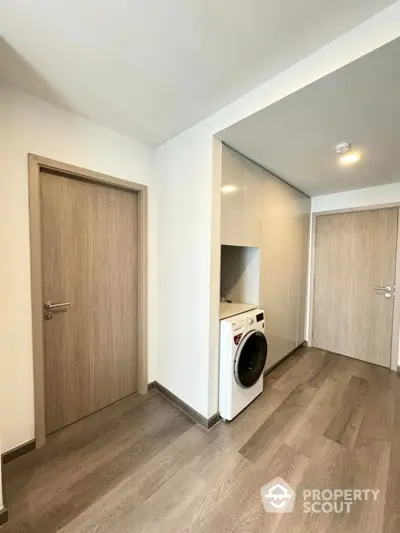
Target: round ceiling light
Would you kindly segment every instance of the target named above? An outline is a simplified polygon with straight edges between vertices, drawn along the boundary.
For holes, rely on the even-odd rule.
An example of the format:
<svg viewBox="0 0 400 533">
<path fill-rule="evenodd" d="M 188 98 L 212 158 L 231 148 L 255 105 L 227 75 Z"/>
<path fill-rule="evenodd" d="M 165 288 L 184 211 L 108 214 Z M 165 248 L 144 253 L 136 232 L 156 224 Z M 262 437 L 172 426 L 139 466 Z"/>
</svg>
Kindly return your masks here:
<svg viewBox="0 0 400 533">
<path fill-rule="evenodd" d="M 342 142 L 337 145 L 335 149 L 336 153 L 339 157 L 339 162 L 343 165 L 350 165 L 358 162 L 361 156 L 360 152 L 353 149 L 351 143 L 347 142 Z"/>
</svg>

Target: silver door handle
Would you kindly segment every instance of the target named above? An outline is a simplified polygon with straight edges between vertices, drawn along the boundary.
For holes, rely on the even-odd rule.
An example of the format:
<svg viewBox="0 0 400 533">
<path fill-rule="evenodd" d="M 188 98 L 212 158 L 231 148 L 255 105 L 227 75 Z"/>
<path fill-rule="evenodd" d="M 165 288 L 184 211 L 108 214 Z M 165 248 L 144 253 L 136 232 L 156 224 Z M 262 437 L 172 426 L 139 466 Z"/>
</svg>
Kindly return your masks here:
<svg viewBox="0 0 400 533">
<path fill-rule="evenodd" d="M 44 308 L 48 310 L 56 309 L 69 306 L 72 304 L 69 302 L 54 303 L 50 301 L 46 301 L 44 304 Z"/>
<path fill-rule="evenodd" d="M 374 287 L 375 291 L 389 292 L 389 293 L 392 292 L 393 288 L 389 286 L 382 287 L 380 286 L 376 286 Z"/>
</svg>

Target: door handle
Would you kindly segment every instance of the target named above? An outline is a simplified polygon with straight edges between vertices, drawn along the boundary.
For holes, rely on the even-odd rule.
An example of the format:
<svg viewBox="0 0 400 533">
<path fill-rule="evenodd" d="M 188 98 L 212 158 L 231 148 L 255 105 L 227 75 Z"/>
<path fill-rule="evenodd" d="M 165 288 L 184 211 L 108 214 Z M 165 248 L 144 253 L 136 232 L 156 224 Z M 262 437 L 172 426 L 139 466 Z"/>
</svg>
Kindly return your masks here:
<svg viewBox="0 0 400 533">
<path fill-rule="evenodd" d="M 376 286 L 374 287 L 375 291 L 379 292 L 383 292 L 390 293 L 394 290 L 393 289 L 391 286 L 380 287 L 382 286 Z"/>
<path fill-rule="evenodd" d="M 66 302 L 54 303 L 51 301 L 46 301 L 44 304 L 44 308 L 47 310 L 53 310 L 58 309 L 64 307 L 70 306 L 71 304 L 70 302 Z"/>
<path fill-rule="evenodd" d="M 394 294 L 395 287 L 387 286 L 383 287 L 379 286 L 375 286 L 374 288 L 377 294 L 381 294 L 384 293 L 384 297 L 388 299 L 392 298 L 393 297 L 395 293 Z"/>
</svg>

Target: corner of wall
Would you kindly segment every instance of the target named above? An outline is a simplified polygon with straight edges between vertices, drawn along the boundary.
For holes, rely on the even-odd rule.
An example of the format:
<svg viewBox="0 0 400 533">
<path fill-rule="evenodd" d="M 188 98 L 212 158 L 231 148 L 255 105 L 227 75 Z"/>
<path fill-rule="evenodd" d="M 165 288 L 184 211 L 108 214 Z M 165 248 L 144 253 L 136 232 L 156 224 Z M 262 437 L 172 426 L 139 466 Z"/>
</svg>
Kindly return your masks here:
<svg viewBox="0 0 400 533">
<path fill-rule="evenodd" d="M 212 195 L 211 202 L 212 210 L 210 276 L 210 335 L 209 339 L 210 345 L 208 374 L 209 372 L 208 393 L 208 418 L 218 412 L 218 393 L 219 371 L 219 312 L 220 290 L 221 248 L 221 194 L 222 172 L 222 142 L 213 135 L 212 158 Z"/>
</svg>

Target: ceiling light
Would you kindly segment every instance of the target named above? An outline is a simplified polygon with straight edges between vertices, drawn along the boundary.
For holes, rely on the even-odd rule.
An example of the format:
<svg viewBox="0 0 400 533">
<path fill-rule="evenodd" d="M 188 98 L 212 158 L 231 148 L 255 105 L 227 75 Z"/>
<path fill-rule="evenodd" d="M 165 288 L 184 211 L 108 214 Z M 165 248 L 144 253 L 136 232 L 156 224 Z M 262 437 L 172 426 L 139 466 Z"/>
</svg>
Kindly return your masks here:
<svg viewBox="0 0 400 533">
<path fill-rule="evenodd" d="M 360 155 L 359 152 L 353 152 L 340 156 L 339 162 L 343 165 L 350 165 L 355 163 L 360 159 Z"/>
<path fill-rule="evenodd" d="M 237 191 L 237 187 L 233 185 L 224 185 L 221 187 L 221 191 L 223 194 L 227 194 L 232 193 Z"/>
<path fill-rule="evenodd" d="M 335 149 L 336 153 L 339 157 L 340 164 L 345 165 L 350 165 L 354 164 L 360 160 L 361 154 L 360 152 L 353 149 L 351 143 L 347 142 L 344 142 L 337 145 Z"/>
</svg>

